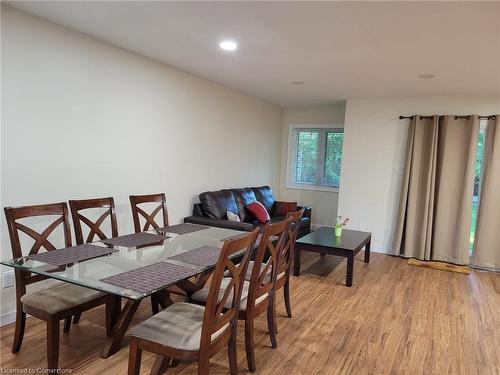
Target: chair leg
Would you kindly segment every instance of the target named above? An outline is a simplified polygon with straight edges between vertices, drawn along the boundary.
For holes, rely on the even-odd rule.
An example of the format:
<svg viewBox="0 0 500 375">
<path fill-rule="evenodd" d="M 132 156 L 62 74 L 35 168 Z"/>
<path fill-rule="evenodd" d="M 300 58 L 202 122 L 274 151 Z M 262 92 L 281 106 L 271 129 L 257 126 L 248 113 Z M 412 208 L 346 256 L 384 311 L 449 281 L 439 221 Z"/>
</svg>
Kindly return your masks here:
<svg viewBox="0 0 500 375">
<path fill-rule="evenodd" d="M 73 324 L 75 324 L 75 325 L 79 323 L 81 317 L 81 313 L 78 313 L 74 315 L 73 320 Z"/>
<path fill-rule="evenodd" d="M 152 315 L 156 315 L 159 311 L 159 304 L 156 295 L 152 294 L 154 295 L 151 295 L 151 305 Z"/>
<path fill-rule="evenodd" d="M 130 342 L 128 370 L 128 375 L 139 375 L 140 373 L 142 350 L 139 349 L 138 344 L 138 340 L 134 338 L 132 338 Z"/>
<path fill-rule="evenodd" d="M 230 372 L 231 375 L 235 375 L 238 373 L 237 364 L 237 359 L 236 338 L 236 328 L 235 330 L 236 324 L 234 328 L 233 327 L 233 332 L 229 341 L 228 346 L 228 353 Z"/>
<path fill-rule="evenodd" d="M 278 334 L 277 318 L 276 307 L 276 295 L 274 295 L 272 301 L 272 310 L 275 332 L 275 334 Z"/>
<path fill-rule="evenodd" d="M 287 278 L 283 288 L 284 292 L 284 297 L 285 305 L 287 313 L 288 318 L 292 318 L 291 306 L 290 299 L 289 277 L 287 274 Z"/>
<path fill-rule="evenodd" d="M 26 314 L 22 311 L 22 307 L 18 307 L 16 313 L 16 317 L 15 332 L 13 344 L 12 349 L 12 353 L 18 353 L 21 347 L 24 335 L 26 319 Z"/>
<path fill-rule="evenodd" d="M 276 334 L 276 325 L 275 318 L 276 320 L 275 313 L 274 304 L 271 300 L 267 309 L 267 316 L 268 330 L 270 338 L 272 348 L 276 348 L 277 347 Z"/>
<path fill-rule="evenodd" d="M 255 372 L 256 368 L 255 364 L 254 343 L 254 324 L 253 317 L 249 318 L 245 319 L 245 345 L 248 367 L 251 372 Z"/>
<path fill-rule="evenodd" d="M 56 319 L 51 319 L 46 321 L 47 327 L 47 364 L 48 364 L 47 368 L 50 370 L 58 370 L 59 345 L 59 341 L 60 321 Z"/>
<path fill-rule="evenodd" d="M 158 353 L 151 369 L 151 375 L 159 375 L 165 373 L 167 370 L 171 361 L 171 357 L 166 357 Z"/>
<path fill-rule="evenodd" d="M 208 354 L 204 354 L 206 355 L 201 356 L 198 364 L 198 375 L 208 375 L 209 371 L 209 359 Z"/>
<path fill-rule="evenodd" d="M 66 333 L 68 333 L 70 331 L 72 319 L 72 316 L 68 316 L 70 317 L 65 318 L 64 323 L 63 331 Z"/>
</svg>

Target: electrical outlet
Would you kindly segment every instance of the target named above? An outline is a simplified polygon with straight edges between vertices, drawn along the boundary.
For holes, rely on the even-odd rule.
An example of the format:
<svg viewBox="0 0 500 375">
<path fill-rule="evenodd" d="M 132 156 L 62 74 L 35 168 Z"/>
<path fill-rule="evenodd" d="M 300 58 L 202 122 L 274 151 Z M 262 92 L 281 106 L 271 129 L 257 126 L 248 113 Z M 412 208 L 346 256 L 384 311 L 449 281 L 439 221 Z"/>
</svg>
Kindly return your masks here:
<svg viewBox="0 0 500 375">
<path fill-rule="evenodd" d="M 8 288 L 13 286 L 14 284 L 14 273 L 13 271 L 9 271 L 2 274 L 2 289 Z"/>
</svg>

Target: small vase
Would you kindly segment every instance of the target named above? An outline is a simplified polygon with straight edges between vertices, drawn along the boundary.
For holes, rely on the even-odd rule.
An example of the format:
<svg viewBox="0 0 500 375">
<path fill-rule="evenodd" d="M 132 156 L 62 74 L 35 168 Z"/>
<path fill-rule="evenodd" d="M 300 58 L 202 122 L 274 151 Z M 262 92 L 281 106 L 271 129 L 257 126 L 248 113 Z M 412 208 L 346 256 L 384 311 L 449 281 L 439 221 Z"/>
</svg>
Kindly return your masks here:
<svg viewBox="0 0 500 375">
<path fill-rule="evenodd" d="M 336 237 L 340 237 L 342 233 L 342 229 L 344 228 L 340 227 L 335 227 L 335 235 Z"/>
</svg>

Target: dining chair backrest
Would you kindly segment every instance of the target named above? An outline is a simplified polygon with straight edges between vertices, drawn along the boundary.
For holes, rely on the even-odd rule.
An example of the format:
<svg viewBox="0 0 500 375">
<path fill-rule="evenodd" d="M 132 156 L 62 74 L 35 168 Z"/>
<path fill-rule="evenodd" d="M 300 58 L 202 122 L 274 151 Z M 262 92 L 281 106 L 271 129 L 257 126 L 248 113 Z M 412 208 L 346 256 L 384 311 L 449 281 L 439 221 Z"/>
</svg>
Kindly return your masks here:
<svg viewBox="0 0 500 375">
<path fill-rule="evenodd" d="M 134 225 L 134 229 L 136 233 L 149 230 L 151 226 L 153 230 L 168 226 L 168 212 L 166 202 L 166 197 L 164 193 L 158 193 L 160 194 L 140 195 L 130 195 L 130 200 Z M 160 203 L 149 214 L 142 208 L 138 206 L 146 203 Z M 163 225 L 159 224 L 155 219 L 160 212 L 163 219 Z M 145 219 L 145 223 L 143 227 L 141 227 L 141 217 Z"/>
<path fill-rule="evenodd" d="M 260 229 L 257 229 L 247 234 L 226 240 L 222 248 L 217 264 L 213 273 L 205 308 L 201 337 L 200 348 L 208 348 L 211 342 L 212 335 L 227 326 L 236 324 L 237 320 L 240 300 L 244 281 L 251 253 L 258 235 Z M 236 262 L 237 259 L 231 259 L 236 253 L 244 251 L 243 257 L 240 262 Z M 223 279 L 228 283 L 225 287 L 222 297 L 221 287 Z M 230 309 L 226 304 L 230 296 L 231 304 Z"/>
<path fill-rule="evenodd" d="M 69 218 L 67 204 L 63 202 L 59 203 L 18 207 L 8 207 L 4 208 L 11 245 L 13 258 L 19 258 L 28 255 L 37 254 L 43 246 L 48 252 L 57 249 L 47 238 L 62 224 L 62 228 L 65 248 L 72 246 Z M 31 218 L 40 216 L 56 216 L 57 218 L 40 233 L 24 224 L 19 222 L 20 219 Z M 48 278 L 41 275 L 34 275 L 24 272 L 16 272 L 16 291 L 22 291 L 21 295 L 25 293 L 25 286 L 29 284 Z M 34 242 L 28 254 L 23 254 L 19 233 L 21 232 L 32 238 Z"/>
<path fill-rule="evenodd" d="M 76 240 L 77 245 L 93 242 L 96 235 L 101 240 L 107 239 L 106 234 L 102 231 L 101 226 L 106 219 L 110 216 L 111 230 L 111 237 L 118 237 L 118 232 L 117 221 L 116 217 L 114 201 L 112 197 L 104 198 L 78 200 L 70 200 L 69 204 L 73 221 Z M 88 210 L 91 209 L 105 209 L 103 213 L 94 221 L 83 215 L 80 211 Z M 82 221 L 89 229 L 89 233 L 85 239 L 83 234 Z"/>
<path fill-rule="evenodd" d="M 288 218 L 282 221 L 265 225 L 259 245 L 256 251 L 252 270 L 250 278 L 249 293 L 248 295 L 247 310 L 252 309 L 255 305 L 255 301 L 259 300 L 260 297 L 268 295 L 274 286 L 274 283 L 279 273 L 279 257 L 282 252 L 285 245 L 289 228 L 292 222 L 292 218 Z"/>
<path fill-rule="evenodd" d="M 286 215 L 286 218 L 291 219 L 291 223 L 289 227 L 285 242 L 279 257 L 278 268 L 278 274 L 289 273 L 294 250 L 297 237 L 300 226 L 301 219 L 304 213 L 305 209 L 299 210 L 301 211 L 291 212 Z"/>
</svg>

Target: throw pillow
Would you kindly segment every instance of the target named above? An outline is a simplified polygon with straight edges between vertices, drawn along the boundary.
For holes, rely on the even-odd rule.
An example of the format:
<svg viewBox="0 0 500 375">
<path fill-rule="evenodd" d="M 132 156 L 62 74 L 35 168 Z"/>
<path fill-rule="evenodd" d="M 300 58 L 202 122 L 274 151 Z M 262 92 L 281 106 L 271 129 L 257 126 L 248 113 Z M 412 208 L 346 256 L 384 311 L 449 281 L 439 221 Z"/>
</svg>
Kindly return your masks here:
<svg viewBox="0 0 500 375">
<path fill-rule="evenodd" d="M 296 212 L 297 210 L 297 202 L 286 202 L 276 201 L 275 204 L 274 216 L 285 216 L 290 212 Z"/>
<path fill-rule="evenodd" d="M 240 222 L 240 220 L 239 216 L 230 211 L 227 211 L 227 219 L 230 221 Z"/>
<path fill-rule="evenodd" d="M 246 206 L 246 207 L 257 219 L 260 223 L 265 223 L 271 220 L 269 214 L 263 204 L 257 201 L 255 201 Z"/>
</svg>

